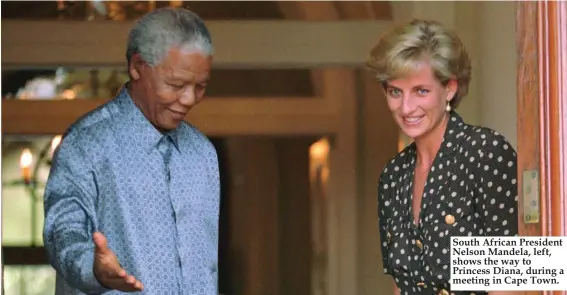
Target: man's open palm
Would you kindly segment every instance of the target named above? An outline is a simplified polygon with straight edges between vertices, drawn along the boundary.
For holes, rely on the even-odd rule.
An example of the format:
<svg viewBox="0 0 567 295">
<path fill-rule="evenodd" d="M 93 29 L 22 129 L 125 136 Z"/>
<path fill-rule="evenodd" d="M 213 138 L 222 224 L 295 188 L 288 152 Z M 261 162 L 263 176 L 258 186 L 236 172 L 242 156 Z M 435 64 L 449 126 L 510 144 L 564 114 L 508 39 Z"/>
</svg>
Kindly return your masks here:
<svg viewBox="0 0 567 295">
<path fill-rule="evenodd" d="M 96 277 L 100 284 L 107 288 L 127 292 L 143 291 L 143 286 L 141 282 L 137 280 L 134 276 L 127 274 L 126 270 L 123 269 L 113 251 L 108 246 L 106 238 L 102 233 L 96 232 L 93 235 L 93 240 L 95 244 L 94 261 L 94 272 Z"/>
</svg>

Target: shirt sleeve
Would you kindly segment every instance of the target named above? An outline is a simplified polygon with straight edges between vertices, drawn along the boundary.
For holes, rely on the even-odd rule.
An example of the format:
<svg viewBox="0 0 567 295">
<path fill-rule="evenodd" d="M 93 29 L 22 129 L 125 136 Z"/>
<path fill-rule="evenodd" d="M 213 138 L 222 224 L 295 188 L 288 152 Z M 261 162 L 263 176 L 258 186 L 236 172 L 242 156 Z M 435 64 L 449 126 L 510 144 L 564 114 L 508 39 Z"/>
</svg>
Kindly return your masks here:
<svg viewBox="0 0 567 295">
<path fill-rule="evenodd" d="M 45 216 L 43 238 L 49 262 L 59 274 L 66 280 L 68 284 L 86 294 L 100 294 L 110 290 L 103 287 L 94 276 L 93 266 L 94 260 L 94 242 L 92 242 L 92 233 L 96 227 L 96 188 L 93 167 L 84 152 L 79 148 L 77 143 L 71 143 L 63 141 L 55 154 L 44 194 L 44 204 Z"/>
<path fill-rule="evenodd" d="M 476 210 L 484 220 L 485 234 L 489 236 L 516 236 L 518 233 L 518 213 L 517 162 L 517 157 L 515 152 L 508 142 L 501 136 L 490 140 L 487 144 L 487 148 L 483 149 L 481 153 L 481 159 L 477 174 L 480 178 L 477 189 L 479 193 L 475 201 Z"/>
<path fill-rule="evenodd" d="M 389 188 L 389 184 L 385 180 L 386 176 L 384 175 L 387 170 L 386 167 L 380 176 L 378 188 L 378 217 L 381 251 L 382 261 L 385 274 L 392 274 L 391 269 L 388 263 L 388 253 L 389 235 L 387 226 L 388 214 L 388 210 L 386 207 Z"/>
</svg>

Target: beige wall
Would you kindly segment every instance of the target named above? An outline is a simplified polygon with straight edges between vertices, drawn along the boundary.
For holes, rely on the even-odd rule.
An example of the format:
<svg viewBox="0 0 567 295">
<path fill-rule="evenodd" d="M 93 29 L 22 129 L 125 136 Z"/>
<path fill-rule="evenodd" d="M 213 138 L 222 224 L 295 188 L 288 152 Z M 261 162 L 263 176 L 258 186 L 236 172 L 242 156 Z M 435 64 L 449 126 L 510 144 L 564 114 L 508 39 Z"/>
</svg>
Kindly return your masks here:
<svg viewBox="0 0 567 295">
<path fill-rule="evenodd" d="M 481 12 L 478 19 L 478 32 L 481 41 L 479 53 L 480 69 L 480 99 L 481 103 L 480 116 L 482 124 L 495 129 L 507 137 L 513 146 L 517 148 L 517 133 L 516 74 L 516 64 L 517 58 L 516 54 L 515 17 L 515 1 L 507 1 L 505 2 L 477 2 Z"/>
</svg>

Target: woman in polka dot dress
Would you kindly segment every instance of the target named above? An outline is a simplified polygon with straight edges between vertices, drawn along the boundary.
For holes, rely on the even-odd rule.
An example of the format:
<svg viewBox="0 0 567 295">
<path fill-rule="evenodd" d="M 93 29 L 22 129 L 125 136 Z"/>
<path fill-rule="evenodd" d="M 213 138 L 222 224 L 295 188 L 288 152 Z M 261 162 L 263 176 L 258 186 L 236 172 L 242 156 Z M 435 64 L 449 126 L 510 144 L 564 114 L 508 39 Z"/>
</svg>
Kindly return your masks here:
<svg viewBox="0 0 567 295">
<path fill-rule="evenodd" d="M 488 128 L 469 125 L 454 111 L 468 91 L 471 69 L 469 57 L 459 37 L 436 22 L 415 20 L 386 34 L 372 50 L 368 65 L 385 91 L 388 106 L 401 130 L 414 141 L 390 161 L 383 170 L 379 178 L 378 208 L 379 226 L 384 272 L 394 277 L 396 294 L 407 295 L 460 294 L 496 294 L 500 292 L 469 292 L 451 291 L 449 283 L 450 271 L 450 236 L 517 236 L 517 187 L 516 154 L 513 148 L 503 136 Z"/>
</svg>

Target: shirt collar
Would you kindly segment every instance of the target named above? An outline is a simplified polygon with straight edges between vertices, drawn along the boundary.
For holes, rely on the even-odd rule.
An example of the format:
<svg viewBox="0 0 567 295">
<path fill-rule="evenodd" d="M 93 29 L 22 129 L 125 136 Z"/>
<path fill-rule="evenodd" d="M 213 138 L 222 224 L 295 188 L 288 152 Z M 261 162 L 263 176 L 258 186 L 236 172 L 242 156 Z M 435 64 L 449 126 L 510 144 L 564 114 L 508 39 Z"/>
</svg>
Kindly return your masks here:
<svg viewBox="0 0 567 295">
<path fill-rule="evenodd" d="M 178 136 L 181 125 L 174 129 L 165 133 L 159 132 L 144 115 L 140 109 L 136 106 L 128 92 L 126 83 L 121 88 L 115 100 L 123 118 L 125 118 L 125 131 L 134 134 L 135 144 L 142 147 L 149 154 L 158 144 L 163 137 L 168 136 L 177 150 L 179 151 L 179 147 Z"/>
</svg>

